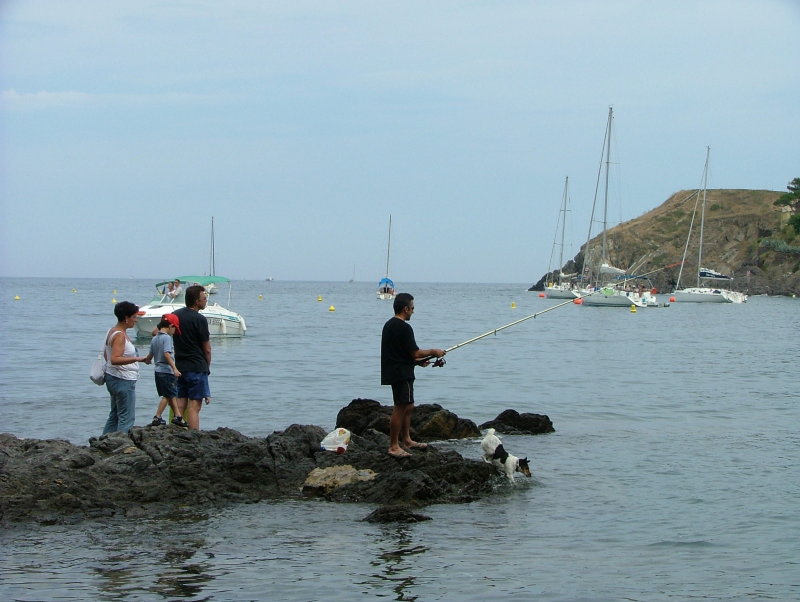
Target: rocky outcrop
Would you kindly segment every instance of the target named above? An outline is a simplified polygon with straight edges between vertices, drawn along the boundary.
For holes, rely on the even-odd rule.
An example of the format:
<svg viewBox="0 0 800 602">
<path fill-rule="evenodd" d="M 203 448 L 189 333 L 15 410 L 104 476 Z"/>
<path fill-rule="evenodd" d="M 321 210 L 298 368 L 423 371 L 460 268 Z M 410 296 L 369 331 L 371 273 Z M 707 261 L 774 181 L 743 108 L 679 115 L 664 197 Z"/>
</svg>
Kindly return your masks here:
<svg viewBox="0 0 800 602">
<path fill-rule="evenodd" d="M 437 404 L 423 404 L 416 406 L 412 414 L 411 433 L 413 439 L 421 441 L 432 441 L 476 437 L 480 436 L 480 430 L 474 422 L 461 418 Z M 381 405 L 378 401 L 367 399 L 355 399 L 338 413 L 336 426 L 345 428 L 356 434 L 361 434 L 369 430 L 374 430 L 389 435 L 389 421 L 393 407 Z"/>
<path fill-rule="evenodd" d="M 516 435 L 527 434 L 543 434 L 555 432 L 552 422 L 548 416 L 544 415 L 529 413 L 520 413 L 513 409 L 509 409 L 502 412 L 493 420 L 484 423 L 480 425 L 481 429 L 493 428 L 499 433 Z"/>
<path fill-rule="evenodd" d="M 173 426 L 133 428 L 129 433 L 114 433 L 89 440 L 89 446 L 76 446 L 67 441 L 20 439 L 10 434 L 0 434 L 0 520 L 4 523 L 31 520 L 48 523 L 91 517 L 166 511 L 175 504 L 217 505 L 314 496 L 337 502 L 371 503 L 390 507 L 369 519 L 377 521 L 413 521 L 426 519 L 409 511 L 429 504 L 471 502 L 492 492 L 498 473 L 492 465 L 432 446 L 414 450 L 411 457 L 399 459 L 388 455 L 388 423 L 392 408 L 373 400 L 356 399 L 338 413 L 337 426 L 351 430 L 351 440 L 344 453 L 325 451 L 319 446 L 326 433 L 320 426 L 294 425 L 263 438 L 249 437 L 227 427 L 211 431 L 189 431 Z M 481 434 L 474 422 L 459 417 L 436 404 L 424 404 L 414 408 L 413 428 L 416 439 L 431 441 L 477 437 Z M 485 425 L 507 434 L 553 432 L 548 417 L 507 410 Z"/>
<path fill-rule="evenodd" d="M 490 492 L 495 469 L 481 461 L 465 459 L 453 451 L 439 451 L 433 445 L 402 460 L 387 455 L 388 438 L 374 429 L 353 437 L 345 454 L 320 450 L 320 442 L 326 433 L 320 427 L 295 425 L 264 438 L 251 438 L 231 429 L 188 432 L 173 426 L 134 428 L 128 434 L 114 433 L 92 440 L 87 448 L 59 440 L 25 440 L 6 434 L 0 435 L 0 518 L 4 522 L 35 520 L 46 523 L 63 521 L 68 518 L 92 517 L 154 510 L 166 504 L 223 504 L 314 495 L 341 502 L 366 502 L 414 507 L 430 504 L 472 501 Z"/>
</svg>

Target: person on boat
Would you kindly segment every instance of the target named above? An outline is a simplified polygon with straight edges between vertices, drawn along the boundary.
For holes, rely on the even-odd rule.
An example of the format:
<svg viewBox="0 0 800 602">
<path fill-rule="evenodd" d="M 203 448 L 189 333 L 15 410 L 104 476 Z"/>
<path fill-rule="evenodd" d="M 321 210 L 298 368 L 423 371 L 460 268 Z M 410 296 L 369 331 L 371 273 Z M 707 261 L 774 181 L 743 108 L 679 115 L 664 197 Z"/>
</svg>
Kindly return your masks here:
<svg viewBox="0 0 800 602">
<path fill-rule="evenodd" d="M 394 316 L 384 324 L 381 340 L 381 385 L 391 385 L 394 405 L 390 421 L 390 445 L 387 453 L 395 457 L 407 457 L 411 455 L 407 449 L 424 448 L 428 446 L 424 443 L 412 440 L 410 431 L 411 417 L 414 407 L 414 371 L 415 365 L 427 366 L 431 357 L 442 358 L 446 352 L 441 349 L 419 349 L 412 328 L 408 323 L 414 313 L 414 297 L 408 293 L 400 293 L 395 298 L 393 304 Z"/>
<path fill-rule="evenodd" d="M 127 432 L 134 426 L 135 416 L 135 388 L 139 373 L 138 362 L 150 363 L 152 356 L 138 356 L 136 348 L 127 334 L 127 330 L 135 327 L 138 317 L 139 306 L 127 301 L 123 301 L 116 304 L 113 310 L 118 323 L 107 332 L 105 344 L 105 356 L 107 360 L 105 371 L 105 384 L 110 396 L 111 405 L 109 414 L 103 430 L 103 434 L 120 431 Z"/>
<path fill-rule="evenodd" d="M 180 332 L 180 322 L 178 316 L 172 313 L 163 315 L 157 327 L 158 331 L 151 341 L 150 352 L 154 361 L 154 375 L 157 394 L 161 397 L 158 406 L 150 426 L 166 425 L 166 421 L 162 418 L 162 414 L 169 404 L 174 416 L 171 423 L 183 427 L 189 426 L 183 419 L 177 405 L 177 379 L 181 374 L 174 361 L 174 354 L 173 335 Z"/>
<path fill-rule="evenodd" d="M 207 293 L 203 285 L 193 285 L 186 289 L 185 306 L 175 311 L 180 323 L 180 331 L 174 334 L 175 362 L 180 374 L 177 384 L 177 408 L 180 414 L 186 421 L 190 430 L 199 430 L 200 426 L 199 416 L 203 403 L 210 404 L 211 396 L 208 380 L 212 356 L 210 337 L 207 318 L 199 312 L 207 306 Z"/>
<path fill-rule="evenodd" d="M 180 280 L 176 278 L 174 281 L 169 283 L 167 292 L 167 296 L 173 300 L 177 298 L 182 292 L 182 288 L 180 282 Z"/>
</svg>

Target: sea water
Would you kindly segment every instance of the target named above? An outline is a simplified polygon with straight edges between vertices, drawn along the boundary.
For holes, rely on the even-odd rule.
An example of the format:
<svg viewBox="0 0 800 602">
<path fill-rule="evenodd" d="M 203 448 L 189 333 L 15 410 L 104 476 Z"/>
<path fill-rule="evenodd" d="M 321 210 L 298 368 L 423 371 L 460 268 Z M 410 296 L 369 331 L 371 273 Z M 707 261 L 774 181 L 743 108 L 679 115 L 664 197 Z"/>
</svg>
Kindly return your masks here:
<svg viewBox="0 0 800 602">
<path fill-rule="evenodd" d="M 436 403 L 479 424 L 508 409 L 549 415 L 557 432 L 543 436 L 503 436 L 505 448 L 532 461 L 534 476 L 511 485 L 498 478 L 494 495 L 470 504 L 431 506 L 420 510 L 433 519 L 422 523 L 377 525 L 361 521 L 375 507 L 310 500 L 192 509 L 191 502 L 160 515 L 119 517 L 57 525 L 10 525 L 0 532 L 0 597 L 5 600 L 259 600 L 664 600 L 794 600 L 800 598 L 799 416 L 800 299 L 756 297 L 744 305 L 681 304 L 641 309 L 580 307 L 570 303 L 450 352 L 445 367 L 417 369 L 417 403 Z M 249 331 L 243 339 L 213 340 L 212 401 L 201 413 L 202 428 L 232 427 L 250 436 L 264 436 L 298 422 L 333 429 L 337 412 L 355 398 L 373 398 L 387 405 L 391 396 L 379 384 L 379 346 L 382 323 L 392 315 L 390 303 L 376 300 L 373 283 L 234 281 L 230 304 L 225 290 L 211 298 L 245 315 Z M 88 367 L 113 319 L 113 300 L 148 301 L 153 283 L 141 280 L 0 279 L 3 345 L 0 351 L 0 430 L 25 438 L 59 438 L 81 445 L 101 432 L 109 407 L 107 392 L 88 381 Z M 557 304 L 525 290 L 525 284 L 398 284 L 415 295 L 414 329 L 421 347 L 449 347 Z M 142 366 L 137 392 L 136 424 L 148 424 L 157 404 L 151 366 Z M 479 439 L 436 443 L 478 459 Z"/>
</svg>

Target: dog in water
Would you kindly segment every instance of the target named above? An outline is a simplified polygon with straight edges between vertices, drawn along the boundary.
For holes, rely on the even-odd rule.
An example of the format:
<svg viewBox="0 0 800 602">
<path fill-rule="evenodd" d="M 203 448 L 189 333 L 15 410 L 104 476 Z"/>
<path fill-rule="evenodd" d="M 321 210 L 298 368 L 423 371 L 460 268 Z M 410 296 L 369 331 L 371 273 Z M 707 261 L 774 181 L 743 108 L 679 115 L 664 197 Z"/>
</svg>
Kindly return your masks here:
<svg viewBox="0 0 800 602">
<path fill-rule="evenodd" d="M 531 477 L 531 473 L 528 460 L 527 458 L 518 458 L 505 450 L 501 441 L 495 434 L 495 428 L 489 428 L 484 438 L 481 443 L 481 447 L 483 451 L 483 460 L 494 465 L 505 473 L 509 480 L 515 481 L 515 472 L 520 472 L 527 477 Z"/>
</svg>

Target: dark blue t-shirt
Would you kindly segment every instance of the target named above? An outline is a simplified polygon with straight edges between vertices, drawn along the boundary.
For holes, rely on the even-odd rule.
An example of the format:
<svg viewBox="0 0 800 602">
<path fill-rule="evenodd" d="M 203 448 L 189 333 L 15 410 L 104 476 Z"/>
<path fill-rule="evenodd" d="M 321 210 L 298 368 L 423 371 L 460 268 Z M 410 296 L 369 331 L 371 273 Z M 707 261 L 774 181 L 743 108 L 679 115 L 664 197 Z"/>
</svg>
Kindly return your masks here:
<svg viewBox="0 0 800 602">
<path fill-rule="evenodd" d="M 406 321 L 396 317 L 392 317 L 384 324 L 381 341 L 381 384 L 386 385 L 414 379 L 414 369 L 416 361 L 413 354 L 419 349 L 416 343 L 412 327 Z"/>
</svg>

